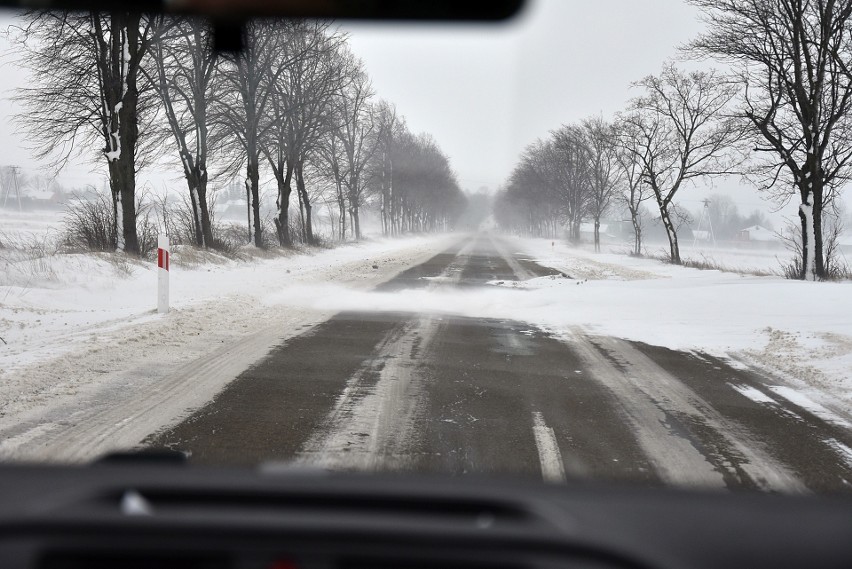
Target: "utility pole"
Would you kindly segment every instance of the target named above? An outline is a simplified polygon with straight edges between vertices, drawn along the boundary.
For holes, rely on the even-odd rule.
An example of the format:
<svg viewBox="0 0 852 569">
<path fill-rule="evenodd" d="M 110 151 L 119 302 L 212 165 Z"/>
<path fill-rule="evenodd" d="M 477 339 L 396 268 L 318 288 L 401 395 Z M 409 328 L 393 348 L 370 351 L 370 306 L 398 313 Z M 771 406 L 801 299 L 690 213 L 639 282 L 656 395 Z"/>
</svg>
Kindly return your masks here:
<svg viewBox="0 0 852 569">
<path fill-rule="evenodd" d="M 694 237 L 693 248 L 696 247 L 700 233 L 702 225 L 705 219 L 707 223 L 709 236 L 715 248 L 716 242 L 714 232 L 712 226 L 712 222 L 709 210 L 710 203 L 711 203 L 709 199 L 703 199 L 703 205 L 702 212 L 699 218 L 699 222 L 697 228 L 694 233 Z"/>
<path fill-rule="evenodd" d="M 22 207 L 18 181 L 18 176 L 17 176 L 19 168 L 18 166 L 11 166 L 8 168 L 12 171 L 13 177 L 13 182 L 15 190 L 16 197 L 19 207 L 19 211 L 22 211 Z M 6 206 L 9 196 L 11 189 L 8 185 L 4 184 L 4 192 L 3 207 L 7 207 Z"/>
</svg>

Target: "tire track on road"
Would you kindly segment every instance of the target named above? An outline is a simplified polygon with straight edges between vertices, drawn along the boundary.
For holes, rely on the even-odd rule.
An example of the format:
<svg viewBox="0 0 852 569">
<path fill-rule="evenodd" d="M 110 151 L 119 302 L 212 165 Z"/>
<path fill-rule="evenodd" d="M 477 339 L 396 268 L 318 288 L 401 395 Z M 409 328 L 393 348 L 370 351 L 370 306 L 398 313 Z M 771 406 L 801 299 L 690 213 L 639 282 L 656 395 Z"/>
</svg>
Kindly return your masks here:
<svg viewBox="0 0 852 569">
<path fill-rule="evenodd" d="M 587 338 L 583 330 L 575 330 L 574 335 L 566 339 L 568 345 L 578 353 L 592 373 L 592 377 L 606 386 L 616 395 L 635 428 L 640 442 L 662 478 L 671 484 L 710 487 L 749 486 L 766 491 L 806 492 L 807 488 L 789 468 L 778 461 L 746 430 L 726 418 L 683 383 L 625 341 L 606 337 Z"/>
<path fill-rule="evenodd" d="M 296 460 L 300 464 L 334 469 L 353 470 L 396 470 L 411 468 L 411 458 L 418 434 L 416 426 L 423 414 L 424 398 L 423 376 L 418 370 L 421 354 L 427 351 L 440 326 L 440 319 L 432 315 L 421 314 L 401 324 L 384 340 L 364 367 L 346 381 L 346 385 L 322 425 L 303 447 Z M 457 285 L 468 262 L 476 240 L 472 240 L 459 250 L 434 283 L 426 284 L 427 288 Z M 375 382 L 364 380 L 375 377 Z"/>
</svg>

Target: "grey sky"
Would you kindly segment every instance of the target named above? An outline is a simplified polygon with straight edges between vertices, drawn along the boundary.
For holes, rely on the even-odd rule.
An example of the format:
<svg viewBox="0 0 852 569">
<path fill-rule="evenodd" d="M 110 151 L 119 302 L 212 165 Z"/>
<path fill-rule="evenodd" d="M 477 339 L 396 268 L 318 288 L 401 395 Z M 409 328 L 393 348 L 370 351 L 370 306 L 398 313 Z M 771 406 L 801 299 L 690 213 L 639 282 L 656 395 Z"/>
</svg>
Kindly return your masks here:
<svg viewBox="0 0 852 569">
<path fill-rule="evenodd" d="M 431 132 L 450 157 L 464 188 L 475 189 L 481 185 L 496 186 L 505 180 L 521 148 L 561 124 L 602 113 L 606 118 L 623 108 L 630 95 L 630 82 L 660 70 L 665 60 L 676 55 L 676 47 L 692 38 L 701 29 L 695 9 L 677 0 L 532 0 L 517 22 L 495 26 L 454 26 L 344 25 L 351 34 L 351 47 L 364 61 L 379 95 L 395 103 L 413 130 Z"/>
</svg>

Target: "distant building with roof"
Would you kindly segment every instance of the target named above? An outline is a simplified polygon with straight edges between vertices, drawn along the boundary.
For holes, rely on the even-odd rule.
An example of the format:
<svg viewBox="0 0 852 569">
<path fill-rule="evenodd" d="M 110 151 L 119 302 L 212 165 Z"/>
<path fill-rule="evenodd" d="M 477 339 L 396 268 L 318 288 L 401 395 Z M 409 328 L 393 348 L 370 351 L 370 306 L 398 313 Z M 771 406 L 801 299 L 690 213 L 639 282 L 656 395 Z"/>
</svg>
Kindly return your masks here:
<svg viewBox="0 0 852 569">
<path fill-rule="evenodd" d="M 737 234 L 737 240 L 742 241 L 751 241 L 766 242 L 777 241 L 778 238 L 775 232 L 760 225 L 755 225 L 739 230 Z"/>
</svg>

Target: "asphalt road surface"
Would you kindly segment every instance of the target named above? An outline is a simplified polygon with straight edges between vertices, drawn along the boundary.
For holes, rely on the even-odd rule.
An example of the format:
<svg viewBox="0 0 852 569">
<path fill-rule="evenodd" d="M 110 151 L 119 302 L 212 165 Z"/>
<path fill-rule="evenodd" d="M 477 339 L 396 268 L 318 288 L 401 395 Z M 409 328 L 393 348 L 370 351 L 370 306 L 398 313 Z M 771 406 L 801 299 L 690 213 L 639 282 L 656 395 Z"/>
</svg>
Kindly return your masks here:
<svg viewBox="0 0 852 569">
<path fill-rule="evenodd" d="M 194 463 L 249 464 L 280 462 L 341 470 L 389 470 L 460 475 L 470 473 L 530 477 L 555 482 L 576 479 L 789 492 L 852 492 L 852 432 L 848 423 L 819 416 L 772 391 L 778 382 L 706 355 L 680 352 L 615 338 L 587 336 L 580 331 L 558 339 L 526 323 L 419 313 L 414 305 L 406 313 L 344 312 L 282 345 L 236 379 L 211 402 L 174 427 L 148 438 L 146 445 L 188 450 Z M 510 241 L 482 233 L 467 239 L 379 287 L 385 291 L 425 287 L 488 287 L 495 281 L 520 280 L 557 273 L 513 252 Z"/>
</svg>

